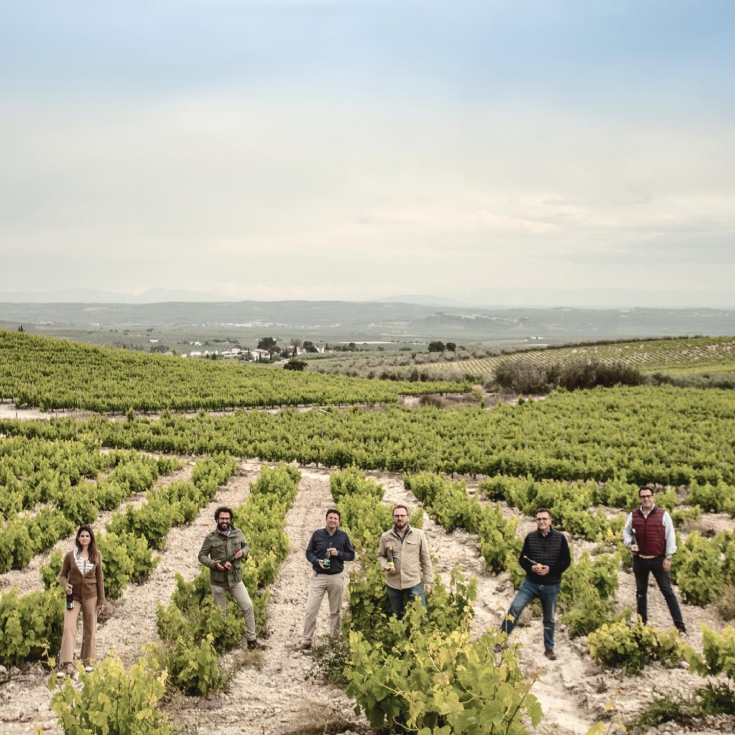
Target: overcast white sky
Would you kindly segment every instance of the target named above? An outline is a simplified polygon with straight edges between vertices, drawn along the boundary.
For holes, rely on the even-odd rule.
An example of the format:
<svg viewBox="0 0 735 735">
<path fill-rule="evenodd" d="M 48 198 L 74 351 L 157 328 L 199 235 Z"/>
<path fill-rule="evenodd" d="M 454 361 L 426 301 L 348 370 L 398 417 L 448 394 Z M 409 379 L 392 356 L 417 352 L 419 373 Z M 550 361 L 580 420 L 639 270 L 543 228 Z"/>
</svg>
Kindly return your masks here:
<svg viewBox="0 0 735 735">
<path fill-rule="evenodd" d="M 496 289 L 666 291 L 735 294 L 735 4 L 730 0 L 484 0 L 478 1 L 220 0 L 2 2 L 0 16 L 0 292 L 84 288 L 132 294 L 155 288 L 185 289 L 252 299 L 364 299 L 416 293 L 490 302 Z"/>
</svg>

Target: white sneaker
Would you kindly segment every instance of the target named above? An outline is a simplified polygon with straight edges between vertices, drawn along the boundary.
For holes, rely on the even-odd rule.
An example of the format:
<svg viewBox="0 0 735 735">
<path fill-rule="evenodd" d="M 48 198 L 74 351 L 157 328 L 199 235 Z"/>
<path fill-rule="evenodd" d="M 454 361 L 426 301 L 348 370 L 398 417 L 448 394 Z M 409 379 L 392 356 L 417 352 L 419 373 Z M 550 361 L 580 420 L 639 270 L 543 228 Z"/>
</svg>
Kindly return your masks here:
<svg viewBox="0 0 735 735">
<path fill-rule="evenodd" d="M 91 673 L 95 670 L 94 669 L 93 665 L 89 664 L 89 663 L 85 665 L 84 668 L 85 673 Z"/>
<path fill-rule="evenodd" d="M 65 663 L 67 664 L 60 665 L 56 675 L 58 679 L 63 679 L 67 677 L 73 676 L 74 672 L 74 667 L 73 663 Z"/>
</svg>

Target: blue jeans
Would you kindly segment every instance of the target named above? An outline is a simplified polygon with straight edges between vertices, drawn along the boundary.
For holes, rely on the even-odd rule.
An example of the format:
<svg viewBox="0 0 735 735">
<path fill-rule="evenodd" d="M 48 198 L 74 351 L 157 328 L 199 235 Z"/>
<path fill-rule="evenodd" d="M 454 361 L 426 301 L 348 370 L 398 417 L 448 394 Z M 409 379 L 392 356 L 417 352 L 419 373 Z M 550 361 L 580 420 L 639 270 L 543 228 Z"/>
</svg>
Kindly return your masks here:
<svg viewBox="0 0 735 735">
<path fill-rule="evenodd" d="M 555 617 L 556 605 L 560 589 L 560 584 L 538 584 L 525 579 L 520 586 L 507 615 L 512 616 L 512 621 L 506 617 L 501 627 L 501 631 L 509 635 L 514 628 L 522 612 L 529 603 L 536 598 L 540 599 L 543 613 L 544 641 L 545 650 L 554 650 Z"/>
<path fill-rule="evenodd" d="M 421 601 L 422 606 L 426 607 L 426 603 L 422 584 L 420 583 L 412 587 L 400 590 L 387 586 L 390 603 L 393 614 L 400 619 L 403 617 L 406 601 L 410 602 L 417 598 Z"/>
</svg>

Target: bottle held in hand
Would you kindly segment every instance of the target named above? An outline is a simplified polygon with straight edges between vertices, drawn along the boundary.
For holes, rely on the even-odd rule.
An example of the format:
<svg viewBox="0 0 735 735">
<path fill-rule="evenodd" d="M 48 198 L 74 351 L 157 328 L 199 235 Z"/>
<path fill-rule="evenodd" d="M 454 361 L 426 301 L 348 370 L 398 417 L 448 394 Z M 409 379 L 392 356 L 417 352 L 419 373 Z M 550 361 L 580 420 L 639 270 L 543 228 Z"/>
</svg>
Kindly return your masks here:
<svg viewBox="0 0 735 735">
<path fill-rule="evenodd" d="M 328 550 L 332 548 L 330 542 L 330 544 L 323 560 L 323 566 L 326 570 L 331 568 L 331 552 Z"/>
<path fill-rule="evenodd" d="M 637 554 L 639 550 L 636 534 L 634 529 L 632 529 L 632 535 L 633 539 L 631 544 L 630 546 L 630 550 L 633 555 Z"/>
<path fill-rule="evenodd" d="M 73 589 L 71 585 L 67 585 L 65 589 L 66 601 L 66 609 L 71 610 L 74 608 Z"/>
<path fill-rule="evenodd" d="M 394 570 L 395 568 L 393 546 L 389 545 L 386 552 L 387 562 L 387 570 Z"/>
</svg>

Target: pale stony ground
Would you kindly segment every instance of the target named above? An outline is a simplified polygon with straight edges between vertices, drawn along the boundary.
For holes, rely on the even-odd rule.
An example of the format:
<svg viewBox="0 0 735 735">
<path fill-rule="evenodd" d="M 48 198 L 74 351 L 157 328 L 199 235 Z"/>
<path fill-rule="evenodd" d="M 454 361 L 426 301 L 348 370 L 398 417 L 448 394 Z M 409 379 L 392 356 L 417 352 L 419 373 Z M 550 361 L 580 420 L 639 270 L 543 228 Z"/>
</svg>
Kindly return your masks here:
<svg viewBox="0 0 735 735">
<path fill-rule="evenodd" d="M 176 698 L 164 706 L 176 724 L 188 733 L 210 732 L 214 726 L 225 735 L 284 735 L 306 727 L 341 723 L 349 729 L 364 729 L 365 721 L 354 716 L 353 703 L 338 689 L 317 679 L 313 657 L 297 652 L 311 570 L 303 555 L 312 531 L 323 525 L 325 510 L 332 504 L 327 470 L 303 468 L 298 496 L 288 514 L 286 530 L 292 543 L 289 555 L 279 572 L 270 597 L 268 649 L 260 655 L 260 668 L 248 667 L 238 670 L 225 693 L 207 698 Z M 541 620 L 529 617 L 528 625 L 518 627 L 512 639 L 520 644 L 524 672 L 539 675 L 533 689 L 546 714 L 538 732 L 568 735 L 585 733 L 592 724 L 606 716 L 605 707 L 611 702 L 626 719 L 643 709 L 654 691 L 687 694 L 704 681 L 681 667 L 668 670 L 654 665 L 641 677 L 626 679 L 620 673 L 594 665 L 586 652 L 583 639 L 570 640 L 559 620 L 557 626 L 557 661 L 551 663 L 543 655 Z M 190 580 L 199 571 L 196 556 L 201 540 L 213 525 L 212 512 L 220 504 L 238 505 L 246 499 L 250 482 L 255 479 L 263 463 L 243 460 L 238 473 L 191 525 L 172 530 L 160 564 L 147 584 L 129 587 L 98 630 L 98 652 L 113 648 L 128 663 L 140 654 L 143 644 L 156 638 L 155 605 L 168 602 L 175 586 L 174 575 L 177 570 Z M 425 515 L 424 525 L 439 572 L 446 581 L 455 565 L 479 579 L 473 631 L 476 635 L 500 623 L 515 593 L 507 575 L 487 575 L 476 537 L 458 530 L 448 535 Z M 0 687 L 0 731 L 5 735 L 31 734 L 36 723 L 51 735 L 60 733 L 48 705 L 50 694 L 45 687 L 45 674 L 39 669 L 32 669 Z M 701 645 L 700 622 L 721 631 L 723 625 L 713 607 L 683 607 L 693 646 Z M 402 502 L 412 508 L 418 505 L 414 496 L 406 490 L 399 475 L 391 473 L 368 473 L 385 486 L 387 503 Z M 649 594 L 650 622 L 660 630 L 670 627 L 669 613 L 655 583 Z M 635 590 L 632 573 L 620 572 L 619 605 L 634 605 Z M 729 518 L 712 516 L 704 520 L 717 528 L 733 524 Z M 317 634 L 327 633 L 326 600 L 319 619 Z M 535 526 L 524 518 L 518 532 L 524 535 Z M 593 545 L 574 541 L 575 556 Z M 683 729 L 666 725 L 658 730 L 674 734 Z M 233 655 L 224 658 L 225 666 L 232 663 Z M 507 514 L 518 515 L 516 510 L 505 508 Z"/>
<path fill-rule="evenodd" d="M 353 712 L 354 705 L 340 689 L 312 678 L 315 666 L 312 656 L 295 650 L 300 642 L 311 568 L 305 557 L 305 550 L 313 531 L 323 526 L 326 510 L 333 505 L 327 471 L 303 469 L 298 495 L 287 515 L 286 531 L 291 542 L 289 555 L 281 567 L 271 593 L 269 608 L 267 650 L 262 653 L 262 668 L 243 668 L 235 675 L 228 693 L 207 699 L 189 698 L 178 703 L 174 717 L 189 731 L 205 733 L 211 731 L 211 720 L 216 717 L 216 730 L 223 735 L 258 735 L 284 733 L 308 726 L 324 727 L 331 722 L 359 722 Z M 328 633 L 328 606 L 325 598 L 317 626 L 317 637 Z"/>
</svg>

